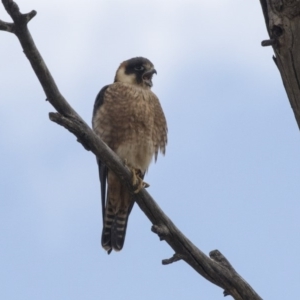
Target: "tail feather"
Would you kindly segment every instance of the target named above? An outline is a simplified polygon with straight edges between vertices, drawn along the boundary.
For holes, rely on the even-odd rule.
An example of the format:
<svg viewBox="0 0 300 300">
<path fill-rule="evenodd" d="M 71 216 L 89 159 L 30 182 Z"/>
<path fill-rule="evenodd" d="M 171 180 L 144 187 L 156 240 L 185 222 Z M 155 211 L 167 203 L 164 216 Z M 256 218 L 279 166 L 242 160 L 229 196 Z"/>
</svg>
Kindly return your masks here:
<svg viewBox="0 0 300 300">
<path fill-rule="evenodd" d="M 123 211 L 119 211 L 116 215 L 112 208 L 109 204 L 109 201 L 105 213 L 105 218 L 101 241 L 103 248 L 110 254 L 111 250 L 119 251 L 123 248 L 126 232 L 128 221 L 128 217 L 130 212 L 129 209 Z"/>
<path fill-rule="evenodd" d="M 112 248 L 116 251 L 120 251 L 123 247 L 125 239 L 127 225 L 128 219 L 128 211 L 124 212 L 119 212 L 115 217 L 115 219 L 112 225 L 111 232 L 111 242 Z"/>
<path fill-rule="evenodd" d="M 103 247 L 109 254 L 112 250 L 119 251 L 123 248 L 128 220 L 128 217 L 134 204 L 134 200 L 132 196 L 129 192 L 127 188 L 119 180 L 114 173 L 108 171 L 108 184 L 107 199 L 105 207 L 104 220 L 103 225 L 103 229 L 101 241 Z"/>
<path fill-rule="evenodd" d="M 105 212 L 103 228 L 101 242 L 103 248 L 107 251 L 109 255 L 112 250 L 111 236 L 112 226 L 113 222 L 114 224 L 115 214 L 113 208 L 110 202 L 108 200 L 107 208 L 106 206 Z"/>
</svg>

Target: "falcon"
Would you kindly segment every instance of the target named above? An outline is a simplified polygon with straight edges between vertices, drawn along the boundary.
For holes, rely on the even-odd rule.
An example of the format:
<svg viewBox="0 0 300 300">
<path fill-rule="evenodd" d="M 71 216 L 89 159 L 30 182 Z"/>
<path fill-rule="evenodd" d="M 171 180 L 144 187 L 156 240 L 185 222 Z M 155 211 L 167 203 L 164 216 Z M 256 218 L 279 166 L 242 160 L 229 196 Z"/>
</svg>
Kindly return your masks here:
<svg viewBox="0 0 300 300">
<path fill-rule="evenodd" d="M 148 59 L 141 57 L 136 57 L 121 63 L 115 74 L 114 83 L 104 86 L 98 94 L 95 101 L 92 122 L 93 130 L 123 161 L 126 166 L 132 171 L 132 184 L 136 187 L 135 194 L 149 185 L 142 180 L 153 158 L 156 162 L 158 152 L 165 154 L 167 139 L 167 126 L 165 117 L 158 98 L 151 90 L 153 74 L 157 74 L 153 64 Z M 111 250 L 119 251 L 123 248 L 127 226 L 128 218 L 134 204 L 134 196 L 111 170 L 109 170 L 101 160 L 97 158 L 100 179 L 103 221 L 103 228 L 101 242 L 103 248 L 110 254 Z"/>
</svg>

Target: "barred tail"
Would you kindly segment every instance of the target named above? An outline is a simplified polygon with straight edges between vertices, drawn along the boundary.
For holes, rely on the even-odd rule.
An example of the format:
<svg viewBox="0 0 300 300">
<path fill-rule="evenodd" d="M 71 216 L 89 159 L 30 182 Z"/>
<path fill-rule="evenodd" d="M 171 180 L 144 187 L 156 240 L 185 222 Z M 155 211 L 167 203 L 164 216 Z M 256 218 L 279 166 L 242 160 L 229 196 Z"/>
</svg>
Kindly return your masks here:
<svg viewBox="0 0 300 300">
<path fill-rule="evenodd" d="M 111 228 L 111 242 L 112 248 L 116 251 L 120 251 L 123 247 L 125 239 L 127 225 L 128 219 L 128 214 L 129 216 L 128 210 L 124 211 L 119 211 L 115 218 Z"/>
<path fill-rule="evenodd" d="M 116 251 L 120 251 L 123 247 L 125 239 L 127 225 L 129 213 L 130 212 L 128 209 L 120 211 L 117 213 L 115 213 L 113 207 L 108 200 L 107 205 L 105 212 L 105 216 L 101 240 L 102 246 L 110 255 L 112 249 Z"/>
<path fill-rule="evenodd" d="M 102 246 L 108 253 L 109 255 L 112 250 L 111 235 L 112 229 L 112 225 L 114 221 L 116 214 L 115 216 L 114 210 L 112 206 L 110 201 L 107 201 L 107 205 L 105 209 L 105 213 L 103 223 L 103 228 L 101 242 Z"/>
</svg>

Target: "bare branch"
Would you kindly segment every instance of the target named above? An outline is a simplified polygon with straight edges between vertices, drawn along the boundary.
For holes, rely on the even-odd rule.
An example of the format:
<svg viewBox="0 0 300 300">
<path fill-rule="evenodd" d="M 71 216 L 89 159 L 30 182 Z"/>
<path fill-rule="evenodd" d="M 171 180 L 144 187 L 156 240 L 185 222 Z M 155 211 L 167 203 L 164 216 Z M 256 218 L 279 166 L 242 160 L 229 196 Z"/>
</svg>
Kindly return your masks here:
<svg viewBox="0 0 300 300">
<path fill-rule="evenodd" d="M 11 17 L 13 20 L 15 24 L 20 24 L 18 25 L 23 26 L 27 24 L 37 13 L 37 12 L 33 10 L 30 12 L 26 14 L 22 14 L 20 11 L 18 6 L 14 1 L 10 0 L 2 0 L 2 2 L 7 12 Z"/>
<path fill-rule="evenodd" d="M 156 233 L 159 237 L 161 242 L 162 241 L 166 239 L 164 238 L 170 233 L 167 227 L 163 225 L 153 225 L 151 228 L 152 232 Z"/>
<path fill-rule="evenodd" d="M 267 40 L 263 40 L 261 43 L 262 46 L 264 47 L 269 46 L 273 46 L 277 45 L 277 43 L 276 39 L 271 39 Z"/>
<path fill-rule="evenodd" d="M 58 112 L 65 116 L 70 115 L 75 115 L 83 121 L 71 107 L 59 91 L 53 78 L 37 48 L 28 29 L 26 20 L 28 21 L 36 14 L 35 10 L 28 14 L 21 14 L 18 5 L 14 1 L 10 0 L 1 0 L 4 6 L 8 13 L 14 21 L 14 25 L 15 29 L 14 32 L 20 42 L 24 52 L 30 63 L 33 69 L 43 88 L 48 100 L 54 107 Z"/>
<path fill-rule="evenodd" d="M 0 21 L 0 30 L 5 31 L 12 33 L 14 33 L 15 27 L 14 29 L 14 24 L 12 23 L 8 23 L 1 20 Z"/>
<path fill-rule="evenodd" d="M 262 46 L 272 46 L 275 54 L 275 58 L 274 60 L 280 72 L 284 86 L 286 91 L 297 122 L 300 130 L 300 63 L 299 65 L 300 57 L 300 41 L 298 37 L 300 29 L 300 1 L 280 0 L 260 0 L 264 16 L 267 29 L 270 39 L 262 42 Z"/>
<path fill-rule="evenodd" d="M 162 260 L 162 264 L 165 265 L 167 265 L 178 261 L 182 259 L 182 256 L 179 254 L 175 253 L 170 259 L 166 259 Z"/>
<path fill-rule="evenodd" d="M 224 295 L 232 295 L 236 300 L 245 299 L 257 300 L 261 299 L 255 291 L 235 272 L 233 268 L 228 267 L 229 263 L 221 263 L 222 259 L 217 255 L 213 253 L 211 259 L 198 249 L 192 242 L 188 240 L 164 213 L 145 189 L 142 189 L 138 194 L 134 194 L 135 187 L 131 185 L 131 173 L 121 160 L 93 131 L 72 108 L 60 93 L 46 65 L 37 49 L 29 32 L 27 27 L 27 23 L 36 13 L 32 13 L 25 15 L 21 14 L 17 5 L 12 0 L 1 0 L 6 9 L 14 21 L 15 33 L 19 40 L 23 49 L 33 68 L 45 92 L 48 101 L 54 106 L 58 113 L 49 113 L 49 119 L 64 127 L 74 134 L 79 142 L 88 150 L 92 152 L 120 178 L 134 196 L 137 203 L 142 210 L 153 224 L 152 231 L 158 234 L 161 240 L 165 240 L 172 248 L 176 254 L 170 259 L 162 262 L 169 263 L 182 259 L 206 279 L 224 289 Z"/>
<path fill-rule="evenodd" d="M 229 262 L 221 252 L 217 250 L 214 250 L 209 253 L 210 258 L 224 267 L 231 271 L 235 271 L 231 264 Z"/>
</svg>

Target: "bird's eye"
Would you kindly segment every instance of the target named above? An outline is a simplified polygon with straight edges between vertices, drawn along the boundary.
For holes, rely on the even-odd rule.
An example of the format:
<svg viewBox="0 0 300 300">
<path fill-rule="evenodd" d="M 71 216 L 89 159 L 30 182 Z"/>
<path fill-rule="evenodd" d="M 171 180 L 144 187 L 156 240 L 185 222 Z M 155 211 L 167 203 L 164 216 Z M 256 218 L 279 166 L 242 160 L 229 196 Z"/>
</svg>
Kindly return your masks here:
<svg viewBox="0 0 300 300">
<path fill-rule="evenodd" d="M 144 70 L 144 67 L 143 66 L 137 66 L 134 68 L 136 71 L 140 71 Z"/>
</svg>

